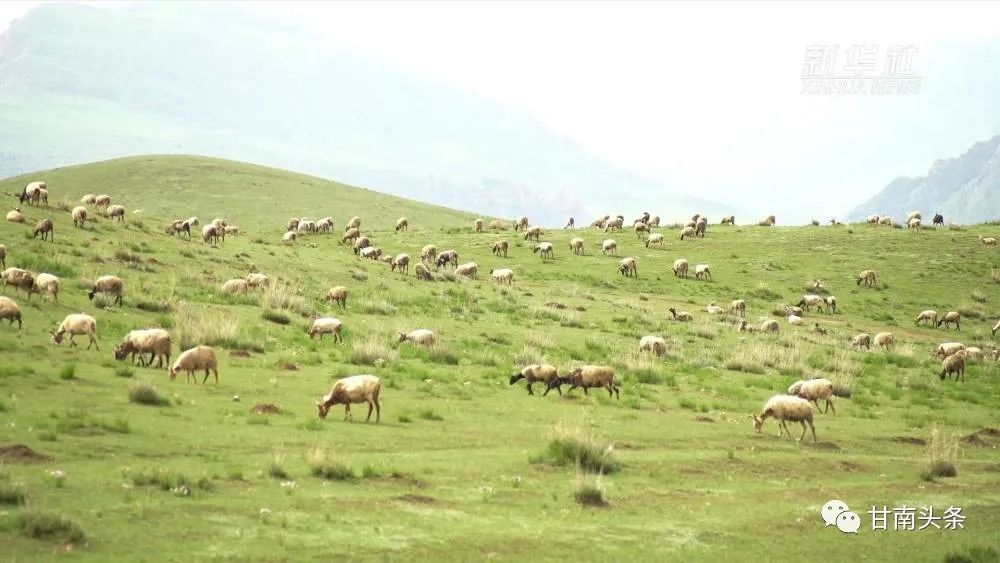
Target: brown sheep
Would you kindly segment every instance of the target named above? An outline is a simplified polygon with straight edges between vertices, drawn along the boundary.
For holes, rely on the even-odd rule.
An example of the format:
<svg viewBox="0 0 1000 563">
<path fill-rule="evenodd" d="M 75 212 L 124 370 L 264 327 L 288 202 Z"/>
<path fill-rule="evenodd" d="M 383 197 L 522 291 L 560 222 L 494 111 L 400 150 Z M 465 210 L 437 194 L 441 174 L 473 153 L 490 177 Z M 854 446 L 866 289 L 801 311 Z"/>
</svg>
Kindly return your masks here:
<svg viewBox="0 0 1000 563">
<path fill-rule="evenodd" d="M 964 354 L 955 354 L 945 358 L 942 362 L 942 370 L 939 374 L 940 379 L 944 380 L 954 373 L 956 382 L 960 377 L 963 382 L 965 379 L 964 375 L 965 367 L 965 358 Z"/>
<path fill-rule="evenodd" d="M 328 290 L 327 299 L 337 304 L 342 308 L 346 308 L 346 303 L 348 296 L 348 289 L 343 286 L 336 286 Z"/>
<path fill-rule="evenodd" d="M 571 384 L 570 391 L 578 387 L 583 388 L 586 395 L 589 388 L 605 388 L 610 395 L 620 399 L 620 391 L 614 380 L 615 375 L 612 367 L 588 365 L 575 368 L 566 377 L 557 377 L 548 384 L 549 389 L 558 388 L 563 384 Z"/>
<path fill-rule="evenodd" d="M 529 395 L 534 395 L 532 387 L 533 383 L 541 381 L 545 383 L 546 389 L 542 396 L 545 396 L 553 388 L 548 385 L 559 376 L 556 367 L 546 364 L 532 364 L 525 367 L 511 376 L 509 382 L 511 386 L 523 378 L 527 381 L 527 388 Z M 562 395 L 561 388 L 556 386 L 557 391 Z"/>
<path fill-rule="evenodd" d="M 38 222 L 34 231 L 33 238 L 35 238 L 40 235 L 43 241 L 48 239 L 50 242 L 54 242 L 54 234 L 53 223 L 51 219 L 46 218 Z"/>
<path fill-rule="evenodd" d="M 950 311 L 943 316 L 937 323 L 937 327 L 941 327 L 943 324 L 946 329 L 949 324 L 954 324 L 956 330 L 960 330 L 960 323 L 961 317 L 959 312 L 955 311 Z"/>
</svg>

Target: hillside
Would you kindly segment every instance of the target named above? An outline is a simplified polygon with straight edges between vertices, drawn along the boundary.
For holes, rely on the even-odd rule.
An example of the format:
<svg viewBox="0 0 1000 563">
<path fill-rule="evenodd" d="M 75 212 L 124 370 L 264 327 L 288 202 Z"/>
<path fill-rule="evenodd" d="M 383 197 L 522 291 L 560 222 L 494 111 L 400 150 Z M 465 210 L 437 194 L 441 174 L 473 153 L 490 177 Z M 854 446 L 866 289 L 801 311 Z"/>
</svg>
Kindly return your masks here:
<svg viewBox="0 0 1000 563">
<path fill-rule="evenodd" d="M 32 11 L 0 37 L 0 152 L 0 176 L 134 154 L 203 154 L 297 170 L 386 192 L 480 213 L 511 217 L 533 208 L 540 224 L 562 225 L 567 216 L 597 216 L 607 210 L 588 207 L 613 187 L 620 196 L 620 209 L 634 216 L 647 209 L 694 208 L 720 215 L 723 206 L 659 186 L 588 155 L 574 143 L 550 133 L 532 118 L 459 90 L 412 76 L 375 59 L 337 47 L 309 30 L 285 25 L 233 4 L 174 5 L 167 3 L 143 3 L 124 8 L 94 4 L 43 4 Z"/>
<path fill-rule="evenodd" d="M 859 220 L 870 214 L 888 213 L 899 219 L 904 218 L 910 211 L 921 210 L 928 216 L 941 212 L 946 220 L 964 224 L 999 220 L 1000 216 L 1000 135 L 985 141 L 977 143 L 959 157 L 937 160 L 924 177 L 902 177 L 895 179 L 880 192 L 850 213 L 850 219 Z"/>
<path fill-rule="evenodd" d="M 664 229 L 664 246 L 647 248 L 631 232 L 615 233 L 619 256 L 602 256 L 597 243 L 609 235 L 592 229 L 548 230 L 556 257 L 543 261 L 517 232 L 472 233 L 469 216 L 277 170 L 209 159 L 142 157 L 31 174 L 50 183 L 52 207 L 22 207 L 28 224 L 0 223 L 7 265 L 56 274 L 63 280 L 59 299 L 2 288 L 23 309 L 23 328 L 0 321 L 0 541 L 5 559 L 68 557 L 84 560 L 290 560 L 542 560 L 759 561 L 787 551 L 857 561 L 902 557 L 917 563 L 1000 548 L 1000 459 L 996 413 L 1000 405 L 997 362 L 969 363 L 963 383 L 938 379 L 937 343 L 955 340 L 992 350 L 991 326 L 1000 315 L 999 249 L 979 244 L 977 235 L 997 235 L 993 226 L 910 231 L 866 227 L 710 227 L 706 238 L 680 241 L 677 230 Z M 219 350 L 220 380 L 203 385 L 114 359 L 113 348 L 128 330 L 154 326 L 168 329 L 174 353 L 199 342 Z M 836 383 L 835 413 L 815 413 L 816 442 L 778 438 L 776 421 L 754 434 L 748 415 L 798 379 L 818 374 Z M 479 264 L 479 280 L 457 279 L 445 268 L 425 282 L 354 255 L 337 236 L 349 216 L 362 216 L 364 232 L 387 253 L 417 255 L 430 242 Z M 563 373 L 580 364 L 607 364 L 615 370 L 622 398 L 611 400 L 603 389 L 528 394 L 510 375 L 531 363 L 552 363 Z M 868 506 L 963 507 L 964 531 L 873 532 Z M 339 376 L 373 373 L 382 378 L 381 423 L 365 424 L 366 405 L 355 404 L 349 424 L 338 405 L 321 421 L 314 404 Z M 219 214 L 249 232 L 214 246 L 167 236 L 161 228 L 170 218 Z M 94 215 L 84 229 L 75 229 L 61 202 L 105 191 L 130 210 L 123 224 Z M 816 277 L 838 298 L 838 313 L 805 312 L 806 326 L 794 327 L 773 312 L 780 303 L 796 302 Z M 77 311 L 96 317 L 100 351 L 51 344 L 50 334 L 64 316 Z M 746 298 L 749 323 L 778 319 L 780 334 L 737 333 L 732 316 L 707 314 L 705 305 Z M 286 219 L 300 213 L 334 216 L 334 234 L 306 236 L 292 246 L 279 242 Z M 820 509 L 831 498 L 841 499 L 862 516 L 864 528 L 853 538 L 823 527 Z M 949 450 L 932 439 L 938 433 L 958 446 L 957 477 L 922 477 L 930 453 Z M 120 275 L 126 283 L 123 307 L 86 296 L 91 280 L 106 274 Z M 272 278 L 270 289 L 244 296 L 219 293 L 224 280 L 245 276 L 253 267 Z M 961 330 L 915 326 L 912 319 L 925 308 L 962 311 Z M 313 314 L 334 315 L 344 322 L 343 344 L 306 335 Z M 851 336 L 888 330 L 896 335 L 894 350 L 852 350 Z M 711 265 L 713 281 L 676 278 L 669 268 L 677 257 Z M 436 330 L 441 342 L 431 350 L 398 343 L 398 331 Z M 661 358 L 636 351 L 641 335 L 663 335 L 669 352 Z M 44 216 L 55 221 L 54 243 L 31 238 L 32 226 Z M 491 269 L 510 266 L 517 276 L 509 289 L 489 282 Z M 623 255 L 638 259 L 638 278 L 625 278 L 615 271 Z M 875 289 L 856 286 L 855 273 L 869 267 L 879 272 Z M 335 284 L 350 291 L 346 309 L 323 300 Z M 396 233 L 390 226 L 400 209 L 412 219 L 411 231 Z M 509 257 L 494 257 L 489 247 L 498 238 L 511 242 Z M 571 255 L 567 244 L 574 235 L 586 239 L 585 256 Z M 694 314 L 693 322 L 670 321 L 669 306 Z M 27 178 L 3 180 L 2 191 L 16 191 Z M 280 414 L 253 414 L 256 405 L 275 405 Z"/>
</svg>

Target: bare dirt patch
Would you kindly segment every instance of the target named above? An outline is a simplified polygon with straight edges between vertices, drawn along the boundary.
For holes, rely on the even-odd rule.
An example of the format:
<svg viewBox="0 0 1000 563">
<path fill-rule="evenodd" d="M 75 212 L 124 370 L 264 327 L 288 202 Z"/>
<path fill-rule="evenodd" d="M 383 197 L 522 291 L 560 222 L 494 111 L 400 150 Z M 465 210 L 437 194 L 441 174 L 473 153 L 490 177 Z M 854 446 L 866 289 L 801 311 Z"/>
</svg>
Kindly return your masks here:
<svg viewBox="0 0 1000 563">
<path fill-rule="evenodd" d="M 22 444 L 14 444 L 12 445 L 0 446 L 0 459 L 10 462 L 24 462 L 28 463 L 42 461 L 50 459 L 50 457 L 36 452 L 26 445 Z"/>
</svg>

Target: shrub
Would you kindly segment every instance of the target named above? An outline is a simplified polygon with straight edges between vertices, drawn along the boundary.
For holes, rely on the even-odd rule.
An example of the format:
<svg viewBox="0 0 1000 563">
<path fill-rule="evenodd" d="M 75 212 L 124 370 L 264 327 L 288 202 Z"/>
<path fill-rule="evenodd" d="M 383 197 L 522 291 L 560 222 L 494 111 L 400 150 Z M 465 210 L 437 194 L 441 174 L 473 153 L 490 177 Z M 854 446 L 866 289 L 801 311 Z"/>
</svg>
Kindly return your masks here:
<svg viewBox="0 0 1000 563">
<path fill-rule="evenodd" d="M 591 478 L 584 475 L 578 478 L 574 494 L 574 498 L 576 502 L 584 506 L 597 507 L 606 507 L 608 504 L 604 497 L 604 488 L 599 477 L 595 478 Z"/>
<path fill-rule="evenodd" d="M 353 471 L 346 465 L 340 462 L 329 459 L 325 451 L 319 448 L 314 448 L 308 452 L 308 462 L 310 467 L 310 471 L 313 476 L 328 480 L 350 480 L 355 478 Z"/>
<path fill-rule="evenodd" d="M 118 260 L 127 264 L 137 264 L 141 262 L 141 257 L 139 254 L 130 251 L 123 248 L 118 248 L 114 253 L 114 258 Z"/>
<path fill-rule="evenodd" d="M 974 301 L 978 303 L 985 303 L 987 300 L 986 294 L 981 291 L 977 289 L 972 292 L 970 297 Z"/>
<path fill-rule="evenodd" d="M 994 548 L 990 547 L 984 547 L 974 546 L 969 548 L 964 552 L 956 552 L 950 553 L 944 558 L 944 563 L 995 563 L 1000 562 L 1000 556 Z"/>
<path fill-rule="evenodd" d="M 459 365 L 459 358 L 458 354 L 448 348 L 438 345 L 430 348 L 429 353 L 429 359 L 434 363 L 450 365 Z"/>
<path fill-rule="evenodd" d="M 0 505 L 17 505 L 24 504 L 26 496 L 22 486 L 10 483 L 0 483 Z"/>
<path fill-rule="evenodd" d="M 129 401 L 133 403 L 154 406 L 169 406 L 169 401 L 158 392 L 153 385 L 147 382 L 140 382 L 131 386 L 128 393 Z"/>
<path fill-rule="evenodd" d="M 358 365 L 369 365 L 373 366 L 380 365 L 394 361 L 398 359 L 398 351 L 393 349 L 384 342 L 384 340 L 375 335 L 368 335 L 362 339 L 356 340 L 352 343 L 352 350 L 349 362 Z"/>
<path fill-rule="evenodd" d="M 957 458 L 958 446 L 958 439 L 945 437 L 935 426 L 931 432 L 931 438 L 928 443 L 926 465 L 920 476 L 925 480 L 932 481 L 938 477 L 955 477 L 958 473 L 955 463 Z"/>
<path fill-rule="evenodd" d="M 550 441 L 548 447 L 540 456 L 533 460 L 537 463 L 548 463 L 558 466 L 572 465 L 587 473 L 611 474 L 617 472 L 620 468 L 619 463 L 613 458 L 611 445 L 604 446 L 597 443 L 591 438 L 583 438 L 577 435 L 564 432 L 560 432 L 557 436 Z"/>
<path fill-rule="evenodd" d="M 265 309 L 262 313 L 262 318 L 271 322 L 282 325 L 289 325 L 293 320 L 286 314 L 280 311 L 269 309 Z"/>
<path fill-rule="evenodd" d="M 115 375 L 119 377 L 125 378 L 129 378 L 133 377 L 134 373 L 133 369 L 129 366 L 119 366 L 115 371 Z"/>
<path fill-rule="evenodd" d="M 60 379 L 65 380 L 70 380 L 75 378 L 76 364 L 74 363 L 66 363 L 62 368 L 59 375 Z"/>
<path fill-rule="evenodd" d="M 289 473 L 284 469 L 284 456 L 276 455 L 272 457 L 268 472 L 271 477 L 284 480 L 287 480 L 291 478 Z"/>
<path fill-rule="evenodd" d="M 237 341 L 238 331 L 238 323 L 236 317 L 228 311 L 220 309 L 210 309 L 206 307 L 185 304 L 178 307 L 174 315 L 175 335 L 181 348 L 185 350 L 201 344 L 208 345 L 231 345 Z"/>
<path fill-rule="evenodd" d="M 366 271 L 358 270 L 353 270 L 349 273 L 353 279 L 357 281 L 367 281 L 369 277 Z"/>
<path fill-rule="evenodd" d="M 20 514 L 20 520 L 24 534 L 30 538 L 54 541 L 61 543 L 79 544 L 85 542 L 86 534 L 80 526 L 66 517 L 61 515 L 35 511 L 27 511 Z"/>
<path fill-rule="evenodd" d="M 432 409 L 430 408 L 425 408 L 418 413 L 419 417 L 425 420 L 436 421 L 443 421 L 444 417 Z"/>
</svg>

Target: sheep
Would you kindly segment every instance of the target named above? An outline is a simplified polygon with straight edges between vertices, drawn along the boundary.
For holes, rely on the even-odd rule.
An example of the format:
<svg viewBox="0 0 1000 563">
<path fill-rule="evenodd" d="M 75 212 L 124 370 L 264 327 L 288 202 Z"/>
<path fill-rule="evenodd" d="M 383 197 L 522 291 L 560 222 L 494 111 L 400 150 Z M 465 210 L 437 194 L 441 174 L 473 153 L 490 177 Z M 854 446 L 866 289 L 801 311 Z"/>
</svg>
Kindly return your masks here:
<svg viewBox="0 0 1000 563">
<path fill-rule="evenodd" d="M 342 243 L 348 242 L 352 243 L 361 236 L 359 228 L 348 228 L 343 236 L 341 240 Z"/>
<path fill-rule="evenodd" d="M 15 320 L 19 323 L 19 331 L 22 327 L 22 314 L 19 307 L 15 301 L 5 296 L 0 296 L 0 320 L 5 319 L 9 321 L 9 325 L 12 325 Z"/>
<path fill-rule="evenodd" d="M 749 326 L 745 318 L 740 318 L 736 326 L 737 332 L 741 332 L 753 333 L 757 331 L 757 328 L 753 326 Z"/>
<path fill-rule="evenodd" d="M 400 343 L 405 342 L 410 342 L 411 344 L 429 347 L 437 344 L 438 339 L 435 333 L 428 329 L 417 329 L 406 333 L 402 332 L 398 333 L 398 340 Z"/>
<path fill-rule="evenodd" d="M 112 202 L 111 196 L 106 194 L 95 196 L 94 205 L 99 208 L 106 208 L 110 206 Z"/>
<path fill-rule="evenodd" d="M 469 262 L 456 267 L 454 274 L 457 276 L 463 276 L 472 279 L 478 279 L 478 265 L 474 262 Z"/>
<path fill-rule="evenodd" d="M 177 374 L 181 371 L 186 371 L 186 381 L 193 379 L 194 383 L 197 384 L 197 378 L 194 372 L 204 370 L 205 374 L 203 379 L 202 384 L 206 384 L 210 371 L 214 374 L 215 384 L 219 382 L 218 364 L 216 352 L 212 347 L 200 345 L 182 352 L 169 371 L 171 381 L 175 379 Z"/>
<path fill-rule="evenodd" d="M 706 234 L 707 226 L 707 219 L 703 217 L 699 218 L 695 226 L 695 235 L 704 238 Z"/>
<path fill-rule="evenodd" d="M 936 213 L 933 218 L 933 224 L 934 226 L 943 225 L 944 223 L 943 217 L 940 213 Z"/>
<path fill-rule="evenodd" d="M 827 314 L 837 314 L 837 297 L 830 295 L 832 296 L 828 296 L 824 299 L 826 306 Z"/>
<path fill-rule="evenodd" d="M 527 384 L 527 390 L 529 395 L 534 395 L 532 387 L 533 383 L 538 382 L 544 382 L 546 389 L 542 396 L 546 396 L 553 387 L 548 386 L 559 377 L 557 368 L 551 365 L 545 364 L 531 364 L 512 374 L 509 381 L 510 385 L 513 385 L 522 379 L 526 380 Z M 560 396 L 562 395 L 561 386 L 554 386 Z"/>
<path fill-rule="evenodd" d="M 366 258 L 372 260 L 377 260 L 382 253 L 381 249 L 373 246 L 369 246 L 361 249 L 358 255 L 362 258 Z"/>
<path fill-rule="evenodd" d="M 667 309 L 672 314 L 672 319 L 676 321 L 687 322 L 693 321 L 693 316 L 688 312 L 681 311 L 681 312 L 676 311 L 675 307 L 671 307 Z"/>
<path fill-rule="evenodd" d="M 155 328 L 154 329 L 134 330 L 127 333 L 120 344 L 114 351 L 115 359 L 121 361 L 127 356 L 131 355 L 134 361 L 137 354 L 140 365 L 151 366 L 154 359 L 158 359 L 157 370 L 170 363 L 171 349 L 171 337 L 166 330 Z M 150 353 L 148 363 L 142 355 L 146 353 Z"/>
<path fill-rule="evenodd" d="M 344 286 L 335 286 L 328 290 L 326 299 L 336 304 L 342 308 L 346 308 L 346 302 L 349 294 L 348 289 Z"/>
<path fill-rule="evenodd" d="M 804 324 L 804 320 L 800 317 L 795 315 L 788 315 L 787 318 L 788 323 L 795 326 L 801 326 Z"/>
<path fill-rule="evenodd" d="M 980 234 L 977 239 L 985 246 L 996 246 L 998 243 L 998 239 L 995 237 L 984 237 Z"/>
<path fill-rule="evenodd" d="M 784 431 L 788 433 L 789 438 L 792 437 L 787 425 L 787 421 L 799 422 L 803 429 L 799 441 L 804 439 L 808 427 L 811 431 L 815 442 L 817 441 L 813 420 L 813 413 L 812 406 L 808 400 L 796 396 L 786 395 L 774 395 L 764 405 L 759 415 L 751 415 L 755 432 L 761 432 L 764 422 L 769 418 L 773 418 L 779 422 L 779 438 Z"/>
<path fill-rule="evenodd" d="M 35 277 L 29 272 L 19 268 L 11 267 L 0 272 L 0 278 L 2 278 L 4 287 L 11 285 L 15 286 L 15 290 L 23 290 L 27 293 L 29 301 L 32 293 L 35 287 Z"/>
<path fill-rule="evenodd" d="M 342 321 L 333 317 L 319 317 L 314 320 L 307 332 L 311 340 L 318 335 L 321 341 L 324 334 L 331 334 L 334 342 L 343 342 L 342 329 Z"/>
<path fill-rule="evenodd" d="M 440 269 L 441 266 L 450 264 L 453 266 L 458 266 L 459 254 L 453 249 L 449 249 L 438 254 L 436 261 L 436 268 Z"/>
<path fill-rule="evenodd" d="M 920 229 L 922 221 L 920 218 L 913 218 L 908 220 L 906 225 L 907 229 Z"/>
<path fill-rule="evenodd" d="M 415 265 L 415 275 L 418 280 L 430 281 L 432 278 L 430 271 L 426 265 L 422 262 Z"/>
<path fill-rule="evenodd" d="M 360 229 L 361 225 L 361 218 L 356 216 L 350 219 L 346 225 L 345 230 L 356 229 Z"/>
<path fill-rule="evenodd" d="M 604 229 L 605 232 L 613 232 L 616 230 L 621 231 L 623 226 L 623 219 L 620 217 L 616 217 L 605 222 Z"/>
<path fill-rule="evenodd" d="M 360 236 L 354 241 L 353 246 L 353 251 L 355 255 L 358 255 L 362 249 L 372 246 L 370 238 L 366 236 Z"/>
<path fill-rule="evenodd" d="M 825 301 L 823 297 L 815 294 L 805 294 L 796 305 L 802 308 L 808 312 L 813 307 L 821 308 L 825 305 Z"/>
<path fill-rule="evenodd" d="M 32 238 L 36 238 L 40 234 L 43 242 L 48 239 L 50 242 L 54 242 L 54 236 L 53 223 L 51 219 L 45 218 L 37 223 Z"/>
<path fill-rule="evenodd" d="M 270 280 L 267 275 L 257 272 L 250 272 L 245 278 L 248 288 L 253 289 L 260 289 L 266 287 L 270 284 Z"/>
<path fill-rule="evenodd" d="M 658 356 L 662 356 L 666 354 L 667 350 L 667 346 L 666 342 L 662 337 L 651 335 L 641 337 L 639 345 L 639 352 L 651 352 Z"/>
<path fill-rule="evenodd" d="M 859 287 L 863 282 L 866 287 L 874 287 L 876 284 L 876 275 L 875 271 L 871 270 L 862 270 L 857 276 L 856 283 Z"/>
<path fill-rule="evenodd" d="M 825 400 L 825 406 L 824 413 L 833 410 L 833 414 L 836 414 L 832 399 L 834 388 L 833 384 L 829 379 L 821 378 L 814 378 L 809 380 L 799 381 L 792 384 L 788 389 L 788 394 L 800 397 L 815 404 L 817 412 L 819 408 L 818 400 Z"/>
<path fill-rule="evenodd" d="M 769 332 L 780 333 L 780 327 L 777 321 L 772 319 L 770 319 L 762 322 L 759 328 L 760 332 Z"/>
<path fill-rule="evenodd" d="M 286 232 L 291 231 L 297 231 L 300 223 L 300 218 L 290 218 L 286 225 Z"/>
<path fill-rule="evenodd" d="M 6 269 L 6 260 L 7 250 L 5 245 L 0 244 L 0 270 Z"/>
<path fill-rule="evenodd" d="M 873 339 L 873 344 L 877 347 L 881 347 L 888 351 L 895 343 L 895 339 L 893 334 L 889 332 L 880 332 L 875 335 Z"/>
<path fill-rule="evenodd" d="M 520 230 L 524 231 L 528 230 L 529 220 L 525 215 L 515 221 L 514 230 L 516 231 Z"/>
<path fill-rule="evenodd" d="M 233 225 L 226 225 L 223 229 L 222 234 L 223 232 L 223 238 L 226 236 L 238 236 L 240 232 L 238 227 Z"/>
<path fill-rule="evenodd" d="M 661 220 L 659 216 L 653 216 L 647 223 L 648 226 L 652 228 L 656 228 L 660 227 L 660 224 Z"/>
<path fill-rule="evenodd" d="M 19 209 L 15 208 L 6 214 L 6 221 L 14 223 L 25 223 L 25 218 Z"/>
<path fill-rule="evenodd" d="M 818 322 L 814 324 L 814 330 L 817 334 L 824 335 L 824 336 L 828 334 L 828 330 L 821 327 Z"/>
<path fill-rule="evenodd" d="M 746 304 L 745 300 L 741 299 L 736 299 L 731 302 L 729 306 L 729 311 L 733 313 L 737 314 L 741 317 L 745 317 L 746 313 Z"/>
<path fill-rule="evenodd" d="M 523 236 L 524 240 L 528 240 L 534 238 L 536 242 L 538 242 L 542 233 L 542 228 L 535 226 L 537 227 L 526 228 Z"/>
<path fill-rule="evenodd" d="M 851 341 L 851 346 L 860 350 L 863 347 L 869 350 L 871 349 L 871 336 L 866 333 L 861 333 L 854 336 Z"/>
<path fill-rule="evenodd" d="M 484 224 L 482 219 L 476 219 L 474 222 L 474 228 L 475 232 L 482 232 L 483 230 L 483 224 Z"/>
<path fill-rule="evenodd" d="M 30 204 L 33 202 L 37 203 L 38 194 L 39 190 L 44 189 L 48 185 L 43 181 L 34 181 L 27 184 L 23 189 L 19 197 L 20 204 L 27 202 Z"/>
<path fill-rule="evenodd" d="M 695 270 L 695 275 L 696 279 L 703 279 L 707 281 L 713 280 L 711 275 L 710 266 L 707 264 L 697 264 Z"/>
<path fill-rule="evenodd" d="M 97 293 L 109 293 L 115 296 L 114 303 L 122 306 L 124 283 L 122 279 L 113 275 L 108 275 L 97 278 L 92 286 L 88 296 L 92 301 Z"/>
<path fill-rule="evenodd" d="M 601 244 L 601 249 L 602 255 L 608 255 L 609 253 L 613 255 L 617 255 L 617 242 L 613 239 L 605 239 Z"/>
<path fill-rule="evenodd" d="M 220 235 L 215 226 L 211 224 L 208 224 L 203 227 L 202 231 L 203 243 L 209 243 L 210 240 L 213 245 L 219 243 Z"/>
<path fill-rule="evenodd" d="M 323 397 L 321 401 L 317 401 L 318 415 L 321 419 L 325 419 L 331 406 L 338 404 L 345 404 L 345 421 L 352 419 L 350 408 L 351 404 L 367 403 L 369 408 L 366 422 L 370 422 L 372 411 L 376 412 L 376 423 L 380 423 L 380 397 L 382 386 L 379 378 L 373 375 L 356 375 L 343 378 L 336 381 L 328 394 Z"/>
<path fill-rule="evenodd" d="M 696 231 L 695 227 L 691 226 L 685 226 L 681 231 L 680 236 L 680 240 L 684 240 L 685 236 L 689 238 L 696 236 Z"/>
<path fill-rule="evenodd" d="M 785 304 L 782 308 L 786 316 L 793 315 L 800 317 L 805 316 L 802 308 L 796 306 L 792 306 Z"/>
<path fill-rule="evenodd" d="M 883 215 L 878 218 L 878 224 L 881 225 L 891 226 L 893 225 L 893 221 L 891 217 L 887 215 Z"/>
<path fill-rule="evenodd" d="M 725 313 L 725 309 L 721 307 L 716 305 L 715 302 L 711 302 L 707 307 L 706 305 L 705 311 L 710 314 L 716 315 Z"/>
<path fill-rule="evenodd" d="M 631 276 L 637 278 L 637 266 L 635 258 L 631 257 L 626 257 L 621 260 L 617 271 L 622 275 L 627 277 Z"/>
<path fill-rule="evenodd" d="M 633 221 L 633 224 L 638 223 L 647 223 L 651 215 L 647 212 L 645 212 Z"/>
<path fill-rule="evenodd" d="M 66 317 L 59 326 L 52 334 L 53 341 L 57 346 L 61 344 L 65 334 L 69 333 L 69 339 L 71 346 L 76 347 L 74 336 L 85 334 L 89 336 L 88 350 L 94 345 L 98 351 L 100 350 L 97 338 L 97 325 L 96 321 L 92 316 L 81 313 L 79 314 L 71 314 Z"/>
<path fill-rule="evenodd" d="M 58 277 L 54 275 L 46 273 L 41 273 L 36 277 L 33 290 L 42 293 L 47 293 L 51 295 L 54 302 L 58 302 L 58 295 L 60 291 L 60 281 Z"/>
<path fill-rule="evenodd" d="M 644 244 L 647 249 L 654 244 L 658 245 L 661 249 L 663 248 L 664 238 L 661 233 L 652 233 L 646 240 Z"/>
<path fill-rule="evenodd" d="M 636 234 L 638 239 L 643 239 L 645 235 L 648 235 L 649 231 L 649 227 L 645 223 L 641 222 L 636 222 L 633 226 L 634 231 Z"/>
<path fill-rule="evenodd" d="M 585 255 L 585 247 L 584 249 L 585 242 L 583 238 L 578 237 L 574 237 L 569 243 L 569 247 L 573 254 L 578 255 Z"/>
<path fill-rule="evenodd" d="M 186 223 L 193 227 L 200 225 L 200 221 L 198 217 L 196 216 L 192 216 L 185 220 Z"/>
<path fill-rule="evenodd" d="M 944 380 L 954 373 L 955 377 L 956 382 L 961 378 L 962 381 L 966 380 L 964 376 L 965 368 L 965 354 L 954 354 L 945 358 L 942 362 L 942 370 L 939 374 L 939 379 Z"/>
<path fill-rule="evenodd" d="M 973 360 L 981 362 L 985 359 L 985 354 L 981 348 L 975 347 L 970 346 L 959 352 L 958 353 L 963 355 L 966 359 L 971 361 Z"/>
<path fill-rule="evenodd" d="M 117 218 L 119 222 L 123 222 L 125 215 L 125 207 L 121 205 L 113 205 L 106 208 L 105 212 L 108 217 L 113 220 Z"/>
<path fill-rule="evenodd" d="M 930 326 L 936 326 L 938 318 L 938 313 L 934 310 L 924 310 L 919 313 L 915 319 L 915 324 L 919 326 L 922 322 L 927 321 Z"/>
<path fill-rule="evenodd" d="M 96 195 L 92 194 L 86 194 L 80 199 L 80 203 L 87 205 L 93 205 L 96 200 Z"/>
<path fill-rule="evenodd" d="M 172 236 L 176 236 L 184 232 L 189 240 L 191 236 L 190 230 L 191 226 L 186 220 L 179 219 L 173 221 L 167 228 L 166 232 Z"/>
<path fill-rule="evenodd" d="M 432 244 L 429 244 L 424 246 L 421 250 L 420 256 L 421 262 L 430 263 L 434 261 L 437 256 L 438 250 L 436 246 Z"/>
<path fill-rule="evenodd" d="M 762 226 L 773 227 L 776 223 L 776 217 L 773 215 L 769 215 L 769 216 L 758 222 L 758 226 Z"/>
<path fill-rule="evenodd" d="M 408 231 L 408 219 L 405 217 L 400 217 L 396 222 L 395 227 L 395 231 Z"/>
<path fill-rule="evenodd" d="M 575 228 L 575 222 L 574 217 L 570 216 L 567 223 L 564 227 L 564 229 L 571 229 Z"/>
<path fill-rule="evenodd" d="M 404 253 L 398 255 L 393 258 L 390 264 L 390 269 L 393 271 L 397 270 L 403 274 L 407 274 L 409 266 L 410 260 L 409 255 Z"/>
<path fill-rule="evenodd" d="M 680 258 L 674 261 L 672 268 L 675 277 L 682 277 L 687 278 L 688 274 L 689 266 L 689 261 L 683 258 Z"/>
<path fill-rule="evenodd" d="M 922 216 L 921 212 L 917 211 L 914 211 L 907 214 L 907 221 L 909 221 L 913 219 L 918 219 L 922 220 Z"/>
<path fill-rule="evenodd" d="M 735 223 L 735 219 L 734 215 L 730 215 L 730 216 L 723 217 L 720 224 L 723 225 L 734 225 Z"/>
<path fill-rule="evenodd" d="M 602 217 L 600 217 L 591 222 L 590 226 L 596 228 L 603 229 L 606 223 L 610 217 L 610 215 L 605 215 Z"/>
<path fill-rule="evenodd" d="M 86 207 L 78 206 L 73 209 L 71 213 L 74 225 L 74 227 L 83 228 L 86 224 L 88 213 Z"/>
<path fill-rule="evenodd" d="M 538 244 L 534 247 L 533 252 L 539 254 L 543 260 L 548 259 L 554 259 L 554 248 L 552 244 L 548 242 L 543 242 Z"/>
<path fill-rule="evenodd" d="M 297 235 L 296 231 L 288 231 L 282 235 L 282 242 L 286 244 L 294 243 L 297 239 Z"/>
<path fill-rule="evenodd" d="M 963 343 L 955 342 L 947 342 L 939 344 L 936 349 L 935 356 L 942 359 L 955 354 L 966 348 Z"/>
<path fill-rule="evenodd" d="M 946 329 L 949 324 L 954 324 L 956 329 L 956 330 L 960 330 L 960 324 L 961 316 L 959 312 L 955 311 L 950 311 L 943 315 L 938 321 L 936 326 L 940 328 L 943 324 Z"/>
<path fill-rule="evenodd" d="M 557 388 L 563 384 L 571 384 L 570 391 L 578 387 L 583 388 L 586 395 L 589 388 L 605 388 L 610 395 L 620 399 L 620 390 L 614 381 L 615 374 L 611 367 L 605 366 L 586 365 L 574 369 L 565 377 L 557 377 L 549 383 L 548 388 Z"/>
<path fill-rule="evenodd" d="M 305 219 L 301 219 L 298 225 L 297 232 L 301 234 L 314 233 L 317 231 L 318 227 L 315 221 Z"/>
<path fill-rule="evenodd" d="M 489 224 L 489 230 L 506 230 L 506 225 L 503 221 L 499 220 L 491 220 Z"/>
<path fill-rule="evenodd" d="M 991 336 L 995 336 L 997 331 L 1000 330 L 1000 320 L 998 320 L 996 324 L 993 327 L 991 331 Z"/>
<path fill-rule="evenodd" d="M 508 268 L 502 268 L 500 269 L 495 269 L 491 270 L 491 280 L 496 283 L 510 286 L 514 280 L 514 271 Z"/>
<path fill-rule="evenodd" d="M 236 279 L 231 279 L 224 282 L 221 288 L 221 293 L 227 294 L 246 295 L 248 292 L 248 285 L 245 279 L 238 278 Z"/>
<path fill-rule="evenodd" d="M 333 218 L 328 216 L 321 219 L 316 222 L 316 228 L 317 232 L 328 233 L 332 231 L 334 226 L 334 222 Z"/>
</svg>

